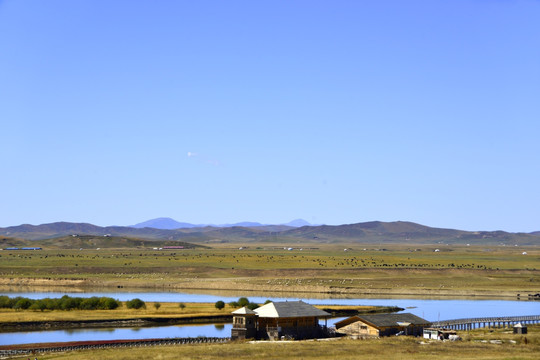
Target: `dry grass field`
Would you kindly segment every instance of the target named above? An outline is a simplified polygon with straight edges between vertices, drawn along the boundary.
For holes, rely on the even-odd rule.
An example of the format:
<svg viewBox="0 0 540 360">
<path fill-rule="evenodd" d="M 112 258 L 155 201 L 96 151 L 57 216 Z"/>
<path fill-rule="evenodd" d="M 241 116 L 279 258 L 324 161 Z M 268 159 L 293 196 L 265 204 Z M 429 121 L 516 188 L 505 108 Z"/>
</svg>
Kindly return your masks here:
<svg viewBox="0 0 540 360">
<path fill-rule="evenodd" d="M 224 344 L 208 344 L 119 349 L 97 350 L 40 355 L 37 359 L 44 360 L 53 359 L 94 360 L 155 359 L 207 359 L 211 360 L 244 359 L 344 359 L 436 359 L 444 360 L 467 359 L 537 359 L 540 352 L 540 327 L 529 327 L 530 333 L 526 336 L 510 334 L 507 330 L 498 330 L 491 332 L 480 330 L 461 334 L 465 340 L 457 342 L 424 341 L 420 338 L 404 337 L 394 337 L 364 340 L 355 340 L 341 339 L 330 341 L 268 342 L 251 343 L 243 342 Z M 502 340 L 501 344 L 490 343 L 491 340 Z"/>
<path fill-rule="evenodd" d="M 72 287 L 151 287 L 157 289 L 217 289 L 320 292 L 329 293 L 382 294 L 479 295 L 514 296 L 518 293 L 536 292 L 540 286 L 540 249 L 536 247 L 468 246 L 389 245 L 382 249 L 377 246 L 330 245 L 304 246 L 298 244 L 291 250 L 275 245 L 264 244 L 245 247 L 227 245 L 211 249 L 195 249 L 176 251 L 163 251 L 148 249 L 0 251 L 0 285 L 5 289 L 15 286 L 43 286 L 68 285 Z"/>
<path fill-rule="evenodd" d="M 177 289 L 266 290 L 276 293 L 280 291 L 297 291 L 362 294 L 478 295 L 515 297 L 517 293 L 531 293 L 540 291 L 540 249 L 536 247 L 521 248 L 469 246 L 386 246 L 384 250 L 376 246 L 353 246 L 319 245 L 315 248 L 298 244 L 290 251 L 278 245 L 251 245 L 247 248 L 238 246 L 168 252 L 149 249 L 51 250 L 28 252 L 0 251 L 0 289 L 18 289 L 22 286 L 35 287 L 56 286 L 70 291 L 92 287 L 127 288 Z M 421 339 L 398 337 L 357 341 L 343 339 L 324 341 L 211 344 L 92 351 L 39 355 L 38 359 L 221 359 L 361 359 L 537 359 L 540 352 L 540 330 L 536 327 L 526 338 L 500 330 L 492 332 L 478 330 L 462 334 L 464 341 L 457 343 L 422 343 Z M 157 310 L 148 302 L 146 310 L 131 310 L 124 307 L 116 310 L 90 311 L 83 313 L 55 311 L 45 312 L 32 311 L 16 312 L 12 310 L 0 311 L 0 321 L 44 321 L 79 319 L 123 318 L 204 316 L 229 312 L 229 307 L 219 311 L 210 304 L 187 304 L 183 310 L 174 303 L 165 303 Z M 503 339 L 503 344 L 493 344 L 488 341 Z"/>
</svg>

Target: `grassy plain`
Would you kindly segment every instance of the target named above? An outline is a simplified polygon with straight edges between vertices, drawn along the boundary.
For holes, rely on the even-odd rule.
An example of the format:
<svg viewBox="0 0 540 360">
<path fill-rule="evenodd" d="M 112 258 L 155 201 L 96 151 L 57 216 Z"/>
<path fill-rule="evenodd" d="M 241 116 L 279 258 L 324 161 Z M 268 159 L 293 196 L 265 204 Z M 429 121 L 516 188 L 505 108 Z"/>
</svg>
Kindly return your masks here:
<svg viewBox="0 0 540 360">
<path fill-rule="evenodd" d="M 387 245 L 382 250 L 379 246 L 353 245 L 309 245 L 295 244 L 293 250 L 288 250 L 281 245 L 252 245 L 246 246 L 229 244 L 209 249 L 196 249 L 163 251 L 141 248 L 123 249 L 18 251 L 0 251 L 0 289 L 17 289 L 23 286 L 52 286 L 87 287 L 177 289 L 214 289 L 244 291 L 300 291 L 326 293 L 374 294 L 457 295 L 516 296 L 516 294 L 537 292 L 540 288 L 540 247 L 471 246 Z"/>
<path fill-rule="evenodd" d="M 255 343 L 237 342 L 225 344 L 208 344 L 169 346 L 141 348 L 130 348 L 69 352 L 58 354 L 48 354 L 37 357 L 41 360 L 50 359 L 96 360 L 151 359 L 213 359 L 217 360 L 238 359 L 337 359 L 437 359 L 444 360 L 465 359 L 537 359 L 540 352 L 540 326 L 530 326 L 526 336 L 512 334 L 508 330 L 498 329 L 492 332 L 481 330 L 459 333 L 465 340 L 460 342 L 452 342 L 424 341 L 420 338 L 404 337 L 394 337 L 364 340 L 353 340 L 341 339 L 330 341 L 263 342 Z M 491 344 L 489 340 L 502 340 L 502 344 Z"/>
<path fill-rule="evenodd" d="M 386 245 L 384 250 L 375 245 L 294 245 L 294 250 L 285 250 L 282 245 L 238 245 L 221 245 L 212 249 L 194 249 L 179 251 L 160 251 L 144 248 L 87 250 L 0 251 L 0 290 L 20 290 L 23 285 L 30 288 L 55 286 L 71 291 L 93 287 L 120 289 L 124 288 L 179 289 L 244 291 L 248 298 L 250 290 L 267 291 L 273 293 L 299 291 L 318 293 L 382 294 L 440 296 L 470 295 L 479 296 L 512 296 L 540 291 L 540 247 L 466 246 Z M 325 342 L 285 342 L 212 344 L 84 351 L 38 356 L 39 359 L 199 359 L 248 359 L 256 358 L 279 359 L 432 359 L 537 359 L 540 352 L 540 328 L 530 327 L 526 345 L 522 337 L 498 329 L 491 333 L 478 330 L 461 334 L 465 340 L 459 343 L 431 343 L 424 345 L 418 339 L 397 337 L 359 341 L 341 340 Z M 148 302 L 146 310 L 129 310 L 124 307 L 115 311 L 113 318 L 156 317 L 180 317 L 194 314 L 207 315 L 228 312 L 228 307 L 221 311 L 213 308 L 213 304 L 187 304 L 183 311 L 174 303 L 163 303 L 158 311 Z M 66 316 L 78 319 L 111 319 L 110 311 L 81 313 L 59 312 L 16 312 L 6 310 L 0 312 L 0 321 L 66 320 Z M 484 342 L 492 339 L 504 339 L 503 345 Z"/>
</svg>

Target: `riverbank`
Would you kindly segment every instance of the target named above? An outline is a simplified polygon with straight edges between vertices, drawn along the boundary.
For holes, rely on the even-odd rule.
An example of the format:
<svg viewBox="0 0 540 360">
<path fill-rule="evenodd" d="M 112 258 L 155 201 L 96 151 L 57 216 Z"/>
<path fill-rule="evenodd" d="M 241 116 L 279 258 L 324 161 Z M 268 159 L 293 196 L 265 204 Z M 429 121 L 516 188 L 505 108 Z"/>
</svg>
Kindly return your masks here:
<svg viewBox="0 0 540 360">
<path fill-rule="evenodd" d="M 10 332 L 65 329 L 78 328 L 104 328 L 141 327 L 194 324 L 211 324 L 232 322 L 231 312 L 235 309 L 228 305 L 222 310 L 218 310 L 212 303 L 183 303 L 185 307 L 180 308 L 178 303 L 160 303 L 159 309 L 155 309 L 154 302 L 147 302 L 146 309 L 128 309 L 124 308 L 112 310 L 94 310 L 44 311 L 0 309 L 0 332 Z M 404 309 L 397 307 L 381 306 L 323 305 L 317 307 L 331 314 L 335 317 L 348 316 L 360 314 L 396 312 Z"/>
<path fill-rule="evenodd" d="M 520 294 L 526 296 L 537 291 L 540 287 L 514 287 L 510 289 L 500 289 L 498 285 L 492 289 L 480 289 L 473 286 L 466 288 L 448 288 L 444 285 L 430 287 L 423 285 L 423 289 L 417 286 L 409 287 L 404 283 L 398 284 L 399 279 L 394 280 L 394 284 L 378 284 L 373 279 L 371 284 L 364 287 L 353 287 L 340 283 L 344 280 L 337 280 L 335 285 L 329 285 L 335 280 L 329 279 L 319 280 L 319 284 L 302 285 L 302 280 L 309 281 L 309 279 L 296 278 L 266 279 L 237 279 L 233 278 L 217 279 L 184 278 L 181 282 L 146 282 L 127 280 L 63 279 L 21 278 L 14 278 L 10 279 L 0 279 L 0 292 L 20 291 L 22 287 L 30 291 L 50 291 L 54 289 L 59 292 L 84 292 L 96 289 L 103 291 L 149 290 L 158 291 L 213 291 L 266 292 L 275 294 L 286 293 L 325 294 L 364 296 L 381 296 L 460 297 L 502 298 L 515 299 Z M 449 283 L 449 278 L 443 278 L 444 274 L 428 275 L 439 278 L 438 283 Z M 351 282 L 350 278 L 346 278 L 345 282 Z M 394 275 L 389 272 L 388 279 Z"/>
</svg>

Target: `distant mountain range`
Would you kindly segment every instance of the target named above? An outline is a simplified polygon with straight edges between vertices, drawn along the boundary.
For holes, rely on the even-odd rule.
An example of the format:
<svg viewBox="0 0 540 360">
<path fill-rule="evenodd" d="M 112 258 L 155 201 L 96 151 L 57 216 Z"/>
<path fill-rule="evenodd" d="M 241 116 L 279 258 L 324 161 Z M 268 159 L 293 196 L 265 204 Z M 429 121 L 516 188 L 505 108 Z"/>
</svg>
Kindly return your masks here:
<svg viewBox="0 0 540 360">
<path fill-rule="evenodd" d="M 147 227 L 151 228 L 172 230 L 177 229 L 189 228 L 206 227 L 210 226 L 222 228 L 223 227 L 233 227 L 237 226 L 244 227 L 257 227 L 270 226 L 255 222 L 242 222 L 231 224 L 211 225 L 213 224 L 193 224 L 189 223 L 179 222 L 171 218 L 164 217 L 153 219 L 129 226 L 136 228 L 143 228 Z M 312 224 L 302 219 L 296 219 L 286 224 L 279 224 L 284 226 L 295 227 L 308 226 Z"/>
<path fill-rule="evenodd" d="M 161 220 L 155 219 L 133 227 L 117 226 L 101 227 L 90 224 L 61 222 L 38 225 L 24 225 L 0 228 L 0 236 L 12 239 L 37 240 L 59 238 L 71 235 L 86 235 L 112 237 L 126 237 L 146 240 L 175 241 L 204 244 L 228 242 L 317 243 L 341 243 L 378 244 L 389 243 L 412 244 L 490 244 L 521 245 L 540 245 L 540 233 L 512 233 L 501 231 L 481 231 L 475 232 L 450 229 L 434 228 L 410 222 L 399 221 L 393 222 L 383 222 L 377 221 L 333 226 L 325 225 L 293 227 L 291 223 L 280 225 L 258 225 L 242 226 L 235 224 L 226 227 L 210 226 L 196 227 L 198 226 L 171 229 L 151 227 L 148 225 L 167 227 L 180 225 L 172 219 Z"/>
</svg>

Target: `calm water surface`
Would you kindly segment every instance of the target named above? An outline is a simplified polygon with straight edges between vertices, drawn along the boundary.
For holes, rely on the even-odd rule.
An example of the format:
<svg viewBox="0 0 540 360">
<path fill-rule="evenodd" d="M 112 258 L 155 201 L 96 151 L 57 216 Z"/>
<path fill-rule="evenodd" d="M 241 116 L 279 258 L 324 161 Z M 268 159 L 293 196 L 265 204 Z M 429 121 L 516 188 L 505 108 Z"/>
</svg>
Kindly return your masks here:
<svg viewBox="0 0 540 360">
<path fill-rule="evenodd" d="M 302 300 L 311 304 L 375 305 L 388 306 L 396 306 L 406 309 L 402 312 L 409 312 L 431 321 L 475 317 L 534 315 L 540 314 L 540 302 L 509 300 L 458 298 L 451 299 L 447 298 L 428 299 L 424 298 L 389 298 L 343 297 L 317 294 L 317 296 L 307 293 L 279 293 L 279 296 L 273 296 L 267 293 L 250 293 L 249 300 L 262 304 L 267 298 L 275 301 L 296 300 Z M 8 333 L 0 334 L 0 345 L 43 342 L 118 339 L 129 339 L 208 336 L 215 337 L 230 337 L 231 324 L 216 324 L 214 325 L 186 325 L 140 328 L 94 329 L 80 329 Z M 145 301 L 174 302 L 215 302 L 222 299 L 226 303 L 237 299 L 242 296 L 246 296 L 246 292 L 238 293 L 231 292 L 225 293 L 207 292 L 203 293 L 175 292 L 83 292 L 10 292 L 3 291 L 0 295 L 21 296 L 37 299 L 47 297 L 56 298 L 64 295 L 85 297 L 96 296 L 110 296 L 122 301 L 139 298 Z M 328 325 L 332 325 L 340 319 L 330 319 Z"/>
<path fill-rule="evenodd" d="M 262 303 L 269 299 L 274 301 L 301 300 L 314 305 L 324 304 L 335 305 L 367 305 L 396 306 L 407 309 L 403 312 L 409 312 L 431 321 L 450 319 L 477 317 L 509 316 L 540 314 L 540 302 L 535 302 L 501 299 L 457 298 L 418 298 L 410 297 L 406 298 L 384 297 L 361 297 L 341 296 L 325 294 L 297 293 L 278 293 L 274 296 L 269 293 L 263 293 L 229 292 L 225 293 L 213 292 L 199 293 L 183 292 L 139 292 L 135 291 L 109 292 L 101 292 L 0 292 L 0 295 L 21 296 L 36 299 L 48 297 L 55 298 L 65 295 L 82 297 L 101 296 L 108 296 L 123 301 L 139 298 L 145 301 L 174 302 L 206 302 L 213 303 L 221 299 L 226 303 L 237 300 L 240 296 L 248 296 L 250 301 Z"/>
</svg>

